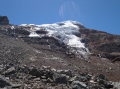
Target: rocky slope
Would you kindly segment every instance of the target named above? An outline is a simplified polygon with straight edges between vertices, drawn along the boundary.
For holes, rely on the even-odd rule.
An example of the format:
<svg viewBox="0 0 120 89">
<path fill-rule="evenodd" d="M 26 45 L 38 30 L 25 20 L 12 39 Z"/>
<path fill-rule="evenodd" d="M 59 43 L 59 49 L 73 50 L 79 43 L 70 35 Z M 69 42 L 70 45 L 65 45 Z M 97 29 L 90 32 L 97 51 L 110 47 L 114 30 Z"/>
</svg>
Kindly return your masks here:
<svg viewBox="0 0 120 89">
<path fill-rule="evenodd" d="M 78 22 L 74 21 L 66 21 L 52 24 L 36 25 L 32 24 L 12 25 L 11 24 L 7 25 L 0 25 L 0 88 L 25 89 L 114 89 L 116 85 L 118 87 L 120 86 L 116 83 L 120 81 L 120 61 L 119 63 L 120 55 L 120 36 L 114 35 L 99 31 L 91 29 L 86 28 Z"/>
<path fill-rule="evenodd" d="M 98 31 L 90 29 L 83 29 L 79 31 L 83 34 L 81 35 L 84 35 L 84 39 L 86 42 L 91 51 L 94 55 L 98 55 L 98 53 L 100 57 L 107 58 L 113 61 L 113 62 L 118 61 L 120 60 L 120 53 L 119 55 L 120 51 L 120 36 L 116 35 L 109 34 L 105 32 Z"/>
</svg>

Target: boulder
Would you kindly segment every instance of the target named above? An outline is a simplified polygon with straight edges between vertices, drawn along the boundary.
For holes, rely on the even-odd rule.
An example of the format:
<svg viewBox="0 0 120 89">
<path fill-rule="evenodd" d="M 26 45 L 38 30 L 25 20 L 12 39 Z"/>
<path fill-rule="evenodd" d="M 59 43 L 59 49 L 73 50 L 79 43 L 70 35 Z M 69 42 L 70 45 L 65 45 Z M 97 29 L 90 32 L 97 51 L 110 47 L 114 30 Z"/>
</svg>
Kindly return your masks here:
<svg viewBox="0 0 120 89">
<path fill-rule="evenodd" d="M 68 80 L 68 76 L 67 76 L 63 74 L 57 74 L 54 76 L 54 80 L 56 84 L 67 84 Z"/>
<path fill-rule="evenodd" d="M 0 75 L 0 88 L 3 88 L 7 86 L 11 86 L 11 83 L 5 79 L 6 78 Z"/>
<path fill-rule="evenodd" d="M 86 82 L 90 80 L 92 76 L 92 75 L 85 73 L 81 73 L 80 76 L 79 80 L 83 82 Z"/>
<path fill-rule="evenodd" d="M 72 72 L 69 70 L 57 70 L 57 73 L 62 74 L 64 74 L 68 76 L 72 76 Z"/>
<path fill-rule="evenodd" d="M 103 74 L 99 74 L 95 76 L 95 78 L 100 79 L 106 80 L 106 78 Z"/>
<path fill-rule="evenodd" d="M 86 89 L 87 87 L 87 85 L 82 82 L 78 81 L 73 81 L 72 85 L 72 89 Z"/>
<path fill-rule="evenodd" d="M 73 81 L 79 80 L 79 77 L 75 76 L 71 78 L 70 77 L 69 81 L 70 85 Z"/>
<path fill-rule="evenodd" d="M 16 70 L 15 67 L 10 67 L 10 68 L 6 70 L 3 74 L 8 75 L 14 74 Z"/>
<path fill-rule="evenodd" d="M 44 72 L 39 70 L 40 69 L 35 68 L 31 68 L 33 69 L 30 69 L 29 74 L 33 76 L 40 77 L 44 75 Z"/>
</svg>

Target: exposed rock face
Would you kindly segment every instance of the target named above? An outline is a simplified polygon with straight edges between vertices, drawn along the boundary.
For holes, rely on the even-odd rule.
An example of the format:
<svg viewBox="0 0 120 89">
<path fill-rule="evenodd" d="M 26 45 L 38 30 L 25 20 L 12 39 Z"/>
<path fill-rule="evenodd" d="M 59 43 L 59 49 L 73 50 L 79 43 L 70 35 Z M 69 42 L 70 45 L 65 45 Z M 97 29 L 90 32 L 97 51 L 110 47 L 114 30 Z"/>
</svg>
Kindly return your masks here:
<svg viewBox="0 0 120 89">
<path fill-rule="evenodd" d="M 8 25 L 9 23 L 9 21 L 7 16 L 0 16 L 0 25 Z"/>
<path fill-rule="evenodd" d="M 113 61 L 113 60 L 116 61 L 120 61 L 120 55 L 118 55 L 120 52 L 120 36 L 118 35 L 114 35 L 104 32 L 91 29 L 83 28 L 84 29 L 80 29 L 81 36 L 85 39 L 83 40 L 86 44 L 91 52 L 92 53 L 95 55 L 96 55 L 102 58 L 107 58 Z M 113 54 L 114 52 L 114 56 Z"/>
</svg>

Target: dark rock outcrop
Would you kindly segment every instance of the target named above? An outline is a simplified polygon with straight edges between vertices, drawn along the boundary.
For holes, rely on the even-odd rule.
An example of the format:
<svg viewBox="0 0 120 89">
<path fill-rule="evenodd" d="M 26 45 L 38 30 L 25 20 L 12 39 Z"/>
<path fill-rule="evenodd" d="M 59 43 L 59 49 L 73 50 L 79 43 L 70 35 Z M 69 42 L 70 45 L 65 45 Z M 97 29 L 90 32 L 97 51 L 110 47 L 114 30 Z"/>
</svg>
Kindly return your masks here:
<svg viewBox="0 0 120 89">
<path fill-rule="evenodd" d="M 9 21 L 7 16 L 0 16 L 0 25 L 8 25 L 9 23 Z"/>
</svg>

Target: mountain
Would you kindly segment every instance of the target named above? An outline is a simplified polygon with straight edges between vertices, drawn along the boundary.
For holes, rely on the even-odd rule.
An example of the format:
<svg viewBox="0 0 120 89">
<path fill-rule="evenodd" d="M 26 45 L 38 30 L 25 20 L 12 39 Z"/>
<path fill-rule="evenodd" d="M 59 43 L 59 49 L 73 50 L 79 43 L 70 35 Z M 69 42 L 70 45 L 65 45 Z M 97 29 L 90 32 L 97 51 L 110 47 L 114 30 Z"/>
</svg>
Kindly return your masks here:
<svg viewBox="0 0 120 89">
<path fill-rule="evenodd" d="M 87 28 L 82 25 L 76 21 L 65 21 L 63 22 L 59 22 L 51 24 L 36 25 L 34 24 L 20 24 L 22 25 L 2 24 L 0 26 L 0 80 L 0 87 L 3 88 L 9 86 L 16 89 L 21 89 L 21 87 L 25 87 L 22 89 L 55 89 L 55 87 L 58 89 L 80 89 L 81 85 L 83 89 L 113 89 L 114 85 L 120 80 L 119 72 L 120 66 L 120 35 L 113 35 L 108 33 Z M 75 88 L 75 86 L 78 87 L 80 88 Z M 64 85 L 67 83 L 69 85 Z M 111 82 L 108 81 L 113 81 Z"/>
</svg>

